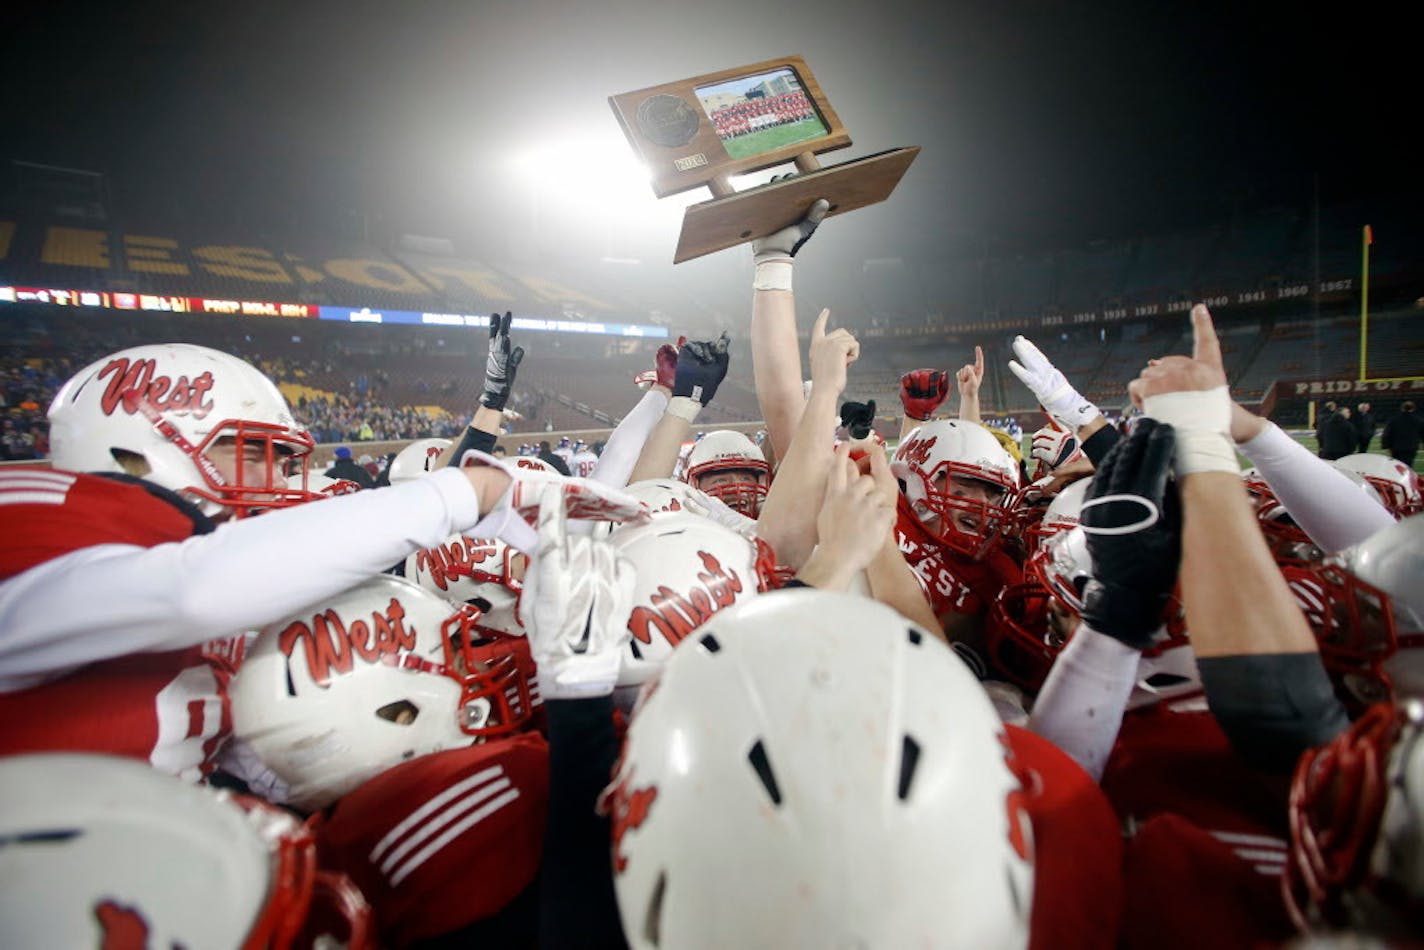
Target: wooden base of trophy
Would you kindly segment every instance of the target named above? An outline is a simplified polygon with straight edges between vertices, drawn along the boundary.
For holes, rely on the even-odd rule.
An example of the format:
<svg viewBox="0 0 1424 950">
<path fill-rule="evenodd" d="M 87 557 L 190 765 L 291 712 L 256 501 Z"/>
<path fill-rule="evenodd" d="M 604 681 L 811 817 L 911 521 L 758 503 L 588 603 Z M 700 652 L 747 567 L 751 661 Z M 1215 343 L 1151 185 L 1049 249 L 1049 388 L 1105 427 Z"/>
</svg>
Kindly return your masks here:
<svg viewBox="0 0 1424 950">
<path fill-rule="evenodd" d="M 680 263 L 771 234 L 799 221 L 819 197 L 830 201 L 829 217 L 886 200 L 921 149 L 916 146 L 893 149 L 822 169 L 812 153 L 798 155 L 795 162 L 801 174 L 738 192 L 733 190 L 723 176 L 709 184 L 717 198 L 687 207 L 673 263 Z"/>
</svg>

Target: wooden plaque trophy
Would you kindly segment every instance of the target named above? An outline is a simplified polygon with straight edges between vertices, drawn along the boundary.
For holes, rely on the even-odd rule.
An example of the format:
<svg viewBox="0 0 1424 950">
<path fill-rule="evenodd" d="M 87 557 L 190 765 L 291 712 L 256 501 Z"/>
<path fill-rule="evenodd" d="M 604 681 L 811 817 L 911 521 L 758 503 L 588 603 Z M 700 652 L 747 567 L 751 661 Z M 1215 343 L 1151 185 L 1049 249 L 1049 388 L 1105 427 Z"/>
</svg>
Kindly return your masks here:
<svg viewBox="0 0 1424 950">
<path fill-rule="evenodd" d="M 898 148 L 823 168 L 816 154 L 850 146 L 851 138 L 801 56 L 789 56 L 609 97 L 609 102 L 633 148 L 650 171 L 654 193 L 660 198 L 708 185 L 714 198 L 687 208 L 673 263 L 679 263 L 771 234 L 801 219 L 817 198 L 827 198 L 832 216 L 886 200 L 920 150 L 918 146 Z M 738 192 L 730 185 L 730 176 L 758 170 L 793 161 L 800 174 Z"/>
</svg>

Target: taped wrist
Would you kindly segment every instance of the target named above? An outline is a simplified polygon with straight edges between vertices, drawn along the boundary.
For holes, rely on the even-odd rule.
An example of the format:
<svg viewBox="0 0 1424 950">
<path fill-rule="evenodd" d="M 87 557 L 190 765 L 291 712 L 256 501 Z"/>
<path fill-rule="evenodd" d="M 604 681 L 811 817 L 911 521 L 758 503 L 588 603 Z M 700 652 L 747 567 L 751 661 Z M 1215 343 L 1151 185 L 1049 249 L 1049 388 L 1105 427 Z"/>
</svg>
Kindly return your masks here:
<svg viewBox="0 0 1424 950">
<path fill-rule="evenodd" d="M 756 262 L 754 278 L 754 290 L 783 291 L 792 292 L 792 283 L 793 265 L 790 258 L 779 256 L 774 259 Z"/>
<path fill-rule="evenodd" d="M 682 419 L 690 424 L 694 422 L 703 407 L 699 401 L 691 397 L 685 396 L 674 396 L 669 401 L 665 412 Z"/>
<path fill-rule="evenodd" d="M 1230 435 L 1231 401 L 1228 388 L 1224 385 L 1208 390 L 1181 391 L 1150 396 L 1142 400 L 1145 414 L 1161 422 L 1171 424 L 1176 430 L 1175 472 L 1178 477 L 1205 472 L 1221 472 L 1239 474 L 1240 467 Z"/>
<path fill-rule="evenodd" d="M 1199 658 L 1197 662 L 1209 708 L 1239 754 L 1287 775 L 1303 752 L 1332 740 L 1350 725 L 1317 652 L 1223 656 Z"/>
</svg>

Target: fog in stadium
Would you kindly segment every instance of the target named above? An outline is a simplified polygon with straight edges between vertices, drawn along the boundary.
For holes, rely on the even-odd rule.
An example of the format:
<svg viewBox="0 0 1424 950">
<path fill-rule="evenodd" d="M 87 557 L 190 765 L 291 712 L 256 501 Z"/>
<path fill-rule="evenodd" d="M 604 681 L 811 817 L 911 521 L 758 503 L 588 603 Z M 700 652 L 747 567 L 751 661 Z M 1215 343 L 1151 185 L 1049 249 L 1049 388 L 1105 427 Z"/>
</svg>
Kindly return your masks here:
<svg viewBox="0 0 1424 950">
<path fill-rule="evenodd" d="M 374 231 L 451 237 L 481 256 L 561 254 L 639 260 L 646 269 L 668 270 L 683 203 L 707 198 L 705 191 L 659 202 L 643 186 L 605 100 L 611 94 L 791 53 L 806 57 L 856 143 L 825 158 L 829 163 L 895 146 L 922 145 L 924 151 L 891 201 L 826 228 L 807 267 L 831 305 L 862 306 L 836 279 L 874 260 L 932 261 L 951 255 L 1045 247 L 1223 221 L 1245 209 L 1388 194 L 1407 180 L 1393 126 L 1404 67 L 1384 38 L 1343 16 L 1326 24 L 1285 4 L 1012 3 L 635 3 L 618 3 L 262 3 L 220 9 L 174 3 L 103 6 L 48 2 L 16 12 L 4 38 L 5 156 L 107 172 L 114 200 L 130 213 L 160 216 L 176 205 L 260 227 L 296 218 L 320 227 L 351 214 L 369 216 Z M 743 253 L 729 252 L 681 267 L 676 278 L 729 308 Z"/>
</svg>

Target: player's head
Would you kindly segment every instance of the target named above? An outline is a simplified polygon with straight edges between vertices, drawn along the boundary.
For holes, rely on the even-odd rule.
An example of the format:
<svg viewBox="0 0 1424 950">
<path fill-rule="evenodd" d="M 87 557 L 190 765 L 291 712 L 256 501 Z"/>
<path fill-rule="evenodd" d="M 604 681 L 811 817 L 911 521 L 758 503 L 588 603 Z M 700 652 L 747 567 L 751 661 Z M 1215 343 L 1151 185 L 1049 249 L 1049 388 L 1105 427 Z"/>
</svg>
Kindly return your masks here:
<svg viewBox="0 0 1424 950">
<path fill-rule="evenodd" d="M 0 758 L 0 880 L 0 931 L 8 947 L 278 947 L 332 944 L 363 946 L 371 928 L 370 909 L 347 877 L 317 871 L 315 839 L 310 829 L 290 814 L 253 798 L 191 785 L 140 762 L 112 756 L 51 753 Z"/>
<path fill-rule="evenodd" d="M 673 653 L 654 686 L 647 687 L 632 720 L 610 797 L 616 896 L 630 946 L 1009 947 L 1025 945 L 1033 899 L 1033 832 L 1021 803 L 1024 787 L 991 702 L 962 661 L 945 644 L 879 603 L 849 594 L 798 589 L 755 599 L 715 616 Z"/>
<path fill-rule="evenodd" d="M 1424 501 L 1421 497 L 1420 478 L 1411 468 L 1398 460 L 1381 455 L 1366 453 L 1359 453 L 1341 457 L 1333 463 L 1341 469 L 1358 473 L 1378 491 L 1383 502 L 1397 517 L 1404 517 L 1424 510 Z"/>
<path fill-rule="evenodd" d="M 986 553 L 1006 526 L 1020 481 L 1018 465 L 987 429 L 975 423 L 953 420 L 931 420 L 908 433 L 896 451 L 891 468 L 922 527 L 949 548 L 975 558 Z"/>
<path fill-rule="evenodd" d="M 443 438 L 427 438 L 415 440 L 397 453 L 390 465 L 388 477 L 390 484 L 394 485 L 423 476 L 435 470 L 435 466 L 443 452 L 452 444 L 451 440 Z"/>
<path fill-rule="evenodd" d="M 248 363 L 222 352 L 190 344 L 150 344 L 118 351 L 82 369 L 60 389 L 49 409 L 52 460 L 57 468 L 89 472 L 121 472 L 139 476 L 190 499 L 211 516 L 241 515 L 309 500 L 308 494 L 287 484 L 293 463 L 302 471 L 313 448 L 311 436 L 296 423 L 284 398 L 269 379 Z"/>
<path fill-rule="evenodd" d="M 248 651 L 232 690 L 234 731 L 290 789 L 290 802 L 307 810 L 324 807 L 374 775 L 411 758 L 514 732 L 527 722 L 533 706 L 529 684 L 532 664 L 523 638 L 483 638 L 475 628 L 475 612 L 453 604 L 403 579 L 381 575 L 265 628 Z"/>
<path fill-rule="evenodd" d="M 1307 589 L 1306 612 L 1317 637 L 1322 659 L 1354 700 L 1364 705 L 1394 697 L 1424 695 L 1424 515 L 1414 515 L 1382 529 L 1358 545 L 1332 557 L 1311 574 L 1297 579 L 1292 586 Z"/>
<path fill-rule="evenodd" d="M 719 430 L 708 433 L 693 446 L 687 460 L 686 481 L 697 489 L 719 499 L 737 511 L 754 518 L 758 516 L 770 486 L 771 470 L 761 450 L 744 434 L 731 430 Z"/>
<path fill-rule="evenodd" d="M 655 515 L 650 521 L 616 527 L 608 538 L 635 571 L 633 606 L 628 621 L 631 636 L 617 682 L 620 687 L 637 686 L 656 674 L 676 646 L 717 612 L 781 584 L 785 579 L 776 566 L 774 553 L 764 541 L 749 539 L 697 513 L 686 510 Z"/>
<path fill-rule="evenodd" d="M 1323 746 L 1306 753 L 1297 764 L 1290 796 L 1291 855 L 1282 882 L 1286 903 L 1297 926 L 1303 930 L 1344 928 L 1408 942 L 1419 935 L 1418 926 L 1424 912 L 1424 705 L 1413 698 L 1398 705 L 1380 704 L 1369 708 L 1345 733 Z"/>
<path fill-rule="evenodd" d="M 526 634 L 520 609 L 527 557 L 499 539 L 475 539 L 455 534 L 436 547 L 416 551 L 407 557 L 404 576 L 421 587 L 455 604 L 466 604 L 479 610 L 476 629 L 488 636 L 498 634 L 521 636 Z"/>
</svg>

